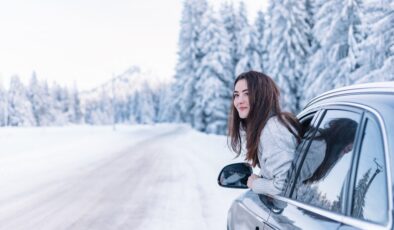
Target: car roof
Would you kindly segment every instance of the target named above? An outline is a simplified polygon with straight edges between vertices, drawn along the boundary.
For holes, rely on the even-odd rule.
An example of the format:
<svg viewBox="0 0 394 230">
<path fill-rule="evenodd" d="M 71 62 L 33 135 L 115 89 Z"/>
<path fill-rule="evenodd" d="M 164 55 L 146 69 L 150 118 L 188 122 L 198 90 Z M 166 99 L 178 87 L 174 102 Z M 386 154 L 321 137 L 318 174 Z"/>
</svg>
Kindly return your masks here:
<svg viewBox="0 0 394 230">
<path fill-rule="evenodd" d="M 326 99 L 328 99 L 334 97 L 339 97 L 349 95 L 372 95 L 377 94 L 375 95 L 388 94 L 394 94 L 394 81 L 389 81 L 387 82 L 380 82 L 360 84 L 349 86 L 339 88 L 328 91 L 312 99 L 305 107 L 305 108 L 309 107 Z"/>
<path fill-rule="evenodd" d="M 393 116 L 394 112 L 394 81 L 389 82 L 382 82 L 361 84 L 350 86 L 340 88 L 328 91 L 312 99 L 305 107 L 301 114 L 314 108 L 318 108 L 324 105 L 331 104 L 349 104 L 358 105 L 359 107 L 363 106 L 374 110 L 378 112 L 386 119 L 390 120 L 394 120 Z"/>
</svg>

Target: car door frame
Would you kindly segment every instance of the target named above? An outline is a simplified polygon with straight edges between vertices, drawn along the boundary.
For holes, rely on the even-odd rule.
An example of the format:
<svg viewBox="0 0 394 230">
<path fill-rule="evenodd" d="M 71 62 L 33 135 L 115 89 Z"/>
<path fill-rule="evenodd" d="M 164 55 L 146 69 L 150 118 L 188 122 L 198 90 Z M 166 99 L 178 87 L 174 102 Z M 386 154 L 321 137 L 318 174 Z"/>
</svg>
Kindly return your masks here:
<svg viewBox="0 0 394 230">
<path fill-rule="evenodd" d="M 377 111 L 363 105 L 352 103 L 329 103 L 331 104 L 321 105 L 301 113 L 299 117 L 300 121 L 314 112 L 315 116 L 311 122 L 311 124 L 316 123 L 317 128 L 319 126 L 327 110 L 342 110 L 356 112 L 361 115 L 354 142 L 355 146 L 352 163 L 350 167 L 351 173 L 346 183 L 345 188 L 347 195 L 344 200 L 344 214 L 334 213 L 330 211 L 321 209 L 298 201 L 292 198 L 295 186 L 295 182 L 299 174 L 299 172 L 293 177 L 285 189 L 285 192 L 283 196 L 272 196 L 272 198 L 285 202 L 290 203 L 301 208 L 309 210 L 323 215 L 342 223 L 340 228 L 346 225 L 364 229 L 390 229 L 393 225 L 393 206 L 391 197 L 392 197 L 391 177 L 390 168 L 390 159 L 388 155 L 388 144 L 386 134 L 386 129 L 382 117 Z M 382 225 L 355 218 L 350 216 L 353 194 L 352 190 L 354 186 L 359 156 L 362 143 L 362 132 L 365 128 L 368 117 L 374 119 L 378 126 L 383 139 L 384 156 L 386 167 L 387 190 L 389 204 L 388 209 L 389 216 L 386 225 Z M 301 146 L 300 153 L 304 156 L 299 156 L 300 158 L 304 157 L 311 144 L 311 140 Z M 299 167 L 295 170 L 299 171 L 302 164 L 295 164 Z"/>
</svg>

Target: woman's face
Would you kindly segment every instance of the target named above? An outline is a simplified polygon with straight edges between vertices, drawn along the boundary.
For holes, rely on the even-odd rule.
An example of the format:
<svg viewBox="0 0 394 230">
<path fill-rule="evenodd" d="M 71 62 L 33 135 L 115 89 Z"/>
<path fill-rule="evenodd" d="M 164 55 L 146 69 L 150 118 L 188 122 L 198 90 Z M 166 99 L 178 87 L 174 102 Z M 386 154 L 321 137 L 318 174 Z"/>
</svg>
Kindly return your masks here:
<svg viewBox="0 0 394 230">
<path fill-rule="evenodd" d="M 247 83 L 245 79 L 241 79 L 236 83 L 234 91 L 234 102 L 233 100 L 234 106 L 237 110 L 240 118 L 243 119 L 247 118 L 250 109 L 249 104 L 249 97 L 248 92 Z"/>
</svg>

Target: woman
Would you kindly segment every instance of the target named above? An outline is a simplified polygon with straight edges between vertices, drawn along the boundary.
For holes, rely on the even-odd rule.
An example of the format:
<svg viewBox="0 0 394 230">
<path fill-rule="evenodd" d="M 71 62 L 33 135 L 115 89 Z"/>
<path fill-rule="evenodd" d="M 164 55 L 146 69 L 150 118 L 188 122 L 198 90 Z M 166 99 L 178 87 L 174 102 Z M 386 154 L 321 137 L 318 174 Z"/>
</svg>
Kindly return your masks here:
<svg viewBox="0 0 394 230">
<path fill-rule="evenodd" d="M 254 174 L 249 177 L 247 184 L 254 192 L 276 195 L 281 193 L 285 185 L 288 171 L 290 170 L 296 146 L 299 141 L 299 134 L 300 126 L 298 121 L 292 114 L 282 112 L 279 105 L 279 92 L 278 88 L 271 78 L 262 73 L 254 71 L 249 71 L 238 76 L 235 81 L 234 85 L 233 102 L 232 110 L 229 118 L 229 138 L 231 141 L 231 148 L 236 152 L 238 157 L 241 153 L 242 147 L 246 141 L 246 160 L 251 162 L 252 166 L 259 166 L 261 170 L 259 176 Z"/>
</svg>

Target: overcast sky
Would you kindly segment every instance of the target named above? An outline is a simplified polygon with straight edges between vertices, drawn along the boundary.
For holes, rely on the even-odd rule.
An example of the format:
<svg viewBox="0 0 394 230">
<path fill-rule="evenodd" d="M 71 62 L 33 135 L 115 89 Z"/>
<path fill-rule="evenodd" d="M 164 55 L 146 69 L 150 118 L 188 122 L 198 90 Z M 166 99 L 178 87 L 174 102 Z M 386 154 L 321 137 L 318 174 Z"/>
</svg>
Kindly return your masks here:
<svg viewBox="0 0 394 230">
<path fill-rule="evenodd" d="M 137 65 L 146 70 L 152 71 L 165 79 L 173 76 L 177 58 L 177 44 L 182 4 L 181 0 L 86 0 L 39 0 L 35 1 L 27 0 L 0 0 L 0 81 L 4 86 L 8 86 L 10 77 L 15 74 L 19 75 L 25 83 L 35 70 L 39 79 L 47 79 L 49 83 L 53 81 L 70 86 L 75 81 L 80 89 L 88 89 L 106 81 L 113 75 L 120 74 L 131 66 Z M 265 8 L 267 0 L 245 0 L 251 19 L 255 17 L 256 10 Z M 224 0 L 210 0 L 216 7 Z"/>
</svg>

